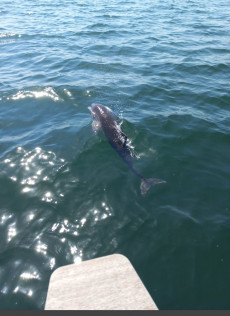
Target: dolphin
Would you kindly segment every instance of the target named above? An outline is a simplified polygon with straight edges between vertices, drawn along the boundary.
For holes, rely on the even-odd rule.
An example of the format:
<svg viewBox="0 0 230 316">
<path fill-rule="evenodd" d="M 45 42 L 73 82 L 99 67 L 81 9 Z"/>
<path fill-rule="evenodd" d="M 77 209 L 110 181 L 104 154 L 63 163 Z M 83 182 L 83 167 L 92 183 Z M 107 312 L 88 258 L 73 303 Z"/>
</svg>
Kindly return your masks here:
<svg viewBox="0 0 230 316">
<path fill-rule="evenodd" d="M 92 126 L 93 130 L 96 135 L 99 129 L 102 129 L 109 143 L 120 156 L 124 161 L 130 168 L 133 173 L 141 179 L 141 183 L 140 187 L 142 196 L 145 196 L 150 187 L 162 183 L 166 183 L 166 181 L 160 179 L 154 178 L 150 178 L 146 179 L 135 169 L 132 162 L 132 158 L 130 150 L 127 144 L 127 137 L 122 131 L 120 126 L 117 122 L 117 117 L 113 113 L 109 107 L 94 103 L 88 108 L 90 111 L 93 119 Z"/>
</svg>

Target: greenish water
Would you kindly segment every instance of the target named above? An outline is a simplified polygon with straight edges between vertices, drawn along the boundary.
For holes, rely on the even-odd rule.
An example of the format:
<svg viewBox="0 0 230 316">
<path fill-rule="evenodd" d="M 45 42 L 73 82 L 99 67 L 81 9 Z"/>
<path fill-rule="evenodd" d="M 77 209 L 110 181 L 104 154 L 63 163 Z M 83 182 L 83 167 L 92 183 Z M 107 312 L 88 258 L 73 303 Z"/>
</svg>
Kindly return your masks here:
<svg viewBox="0 0 230 316">
<path fill-rule="evenodd" d="M 230 309 L 230 162 L 230 8 L 228 0 L 214 1 L 137 1 L 63 1 L 2 1 L 0 7 L 0 226 L 0 309 L 44 309 L 50 275 L 57 267 L 119 252 L 129 258 L 159 309 Z M 88 106 L 95 102 L 109 106 L 122 122 L 122 127 L 139 159 L 134 159 L 134 165 L 144 176 L 164 179 L 168 183 L 151 188 L 144 199 L 140 193 L 140 182 L 110 146 L 102 132 L 95 136 L 92 131 Z"/>
</svg>

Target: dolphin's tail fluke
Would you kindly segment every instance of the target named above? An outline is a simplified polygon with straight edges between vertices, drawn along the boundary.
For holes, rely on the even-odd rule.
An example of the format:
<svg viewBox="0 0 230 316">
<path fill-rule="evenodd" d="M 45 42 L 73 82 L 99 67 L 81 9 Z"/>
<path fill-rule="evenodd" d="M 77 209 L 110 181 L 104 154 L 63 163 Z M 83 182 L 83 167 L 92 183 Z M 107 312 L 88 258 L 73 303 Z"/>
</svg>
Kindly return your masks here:
<svg viewBox="0 0 230 316">
<path fill-rule="evenodd" d="M 141 193 L 144 197 L 145 196 L 147 192 L 150 188 L 150 187 L 155 185 L 158 184 L 162 183 L 166 183 L 167 182 L 161 179 L 154 178 L 150 178 L 148 179 L 142 179 L 140 187 L 141 191 Z"/>
</svg>

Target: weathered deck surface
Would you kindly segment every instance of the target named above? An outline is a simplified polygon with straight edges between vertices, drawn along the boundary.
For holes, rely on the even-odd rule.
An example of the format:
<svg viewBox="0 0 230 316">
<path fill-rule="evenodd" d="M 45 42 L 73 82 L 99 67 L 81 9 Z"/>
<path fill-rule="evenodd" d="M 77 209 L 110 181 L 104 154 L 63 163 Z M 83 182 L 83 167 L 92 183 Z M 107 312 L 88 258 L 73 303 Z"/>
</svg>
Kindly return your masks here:
<svg viewBox="0 0 230 316">
<path fill-rule="evenodd" d="M 61 267 L 54 271 L 51 277 L 47 297 L 45 308 L 47 310 L 156 310 L 158 309 L 133 267 L 127 258 L 122 255 L 117 254 L 82 262 L 81 264 L 73 264 Z"/>
</svg>

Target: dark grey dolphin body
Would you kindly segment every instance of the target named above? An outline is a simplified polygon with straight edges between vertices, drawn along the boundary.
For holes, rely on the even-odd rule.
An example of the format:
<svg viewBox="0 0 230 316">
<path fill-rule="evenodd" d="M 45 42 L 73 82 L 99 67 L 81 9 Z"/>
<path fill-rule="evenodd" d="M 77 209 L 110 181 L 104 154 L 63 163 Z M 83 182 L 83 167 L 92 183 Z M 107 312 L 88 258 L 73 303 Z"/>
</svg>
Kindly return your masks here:
<svg viewBox="0 0 230 316">
<path fill-rule="evenodd" d="M 116 117 L 109 108 L 100 104 L 92 104 L 89 108 L 93 118 L 92 128 L 95 133 L 101 128 L 103 131 L 110 144 L 121 157 L 128 165 L 134 174 L 138 176 L 141 180 L 141 184 L 140 186 L 142 195 L 145 195 L 151 186 L 162 183 L 166 183 L 166 181 L 160 179 L 152 178 L 147 179 L 142 176 L 133 166 L 131 153 L 126 143 L 127 141 L 127 137 L 122 131 L 119 125 L 116 120 Z"/>
</svg>

